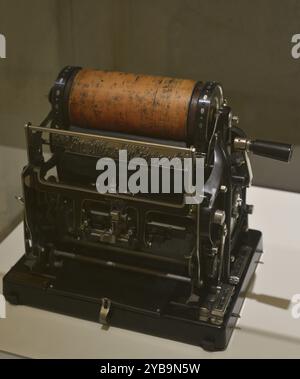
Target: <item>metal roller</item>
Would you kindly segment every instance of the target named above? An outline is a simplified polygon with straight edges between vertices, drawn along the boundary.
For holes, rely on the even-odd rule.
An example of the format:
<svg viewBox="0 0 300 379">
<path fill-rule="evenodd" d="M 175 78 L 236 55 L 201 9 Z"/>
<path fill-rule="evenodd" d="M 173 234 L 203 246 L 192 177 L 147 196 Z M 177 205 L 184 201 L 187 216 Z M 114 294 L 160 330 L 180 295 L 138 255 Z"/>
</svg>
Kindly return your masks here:
<svg viewBox="0 0 300 379">
<path fill-rule="evenodd" d="M 61 71 L 50 94 L 50 98 L 57 121 L 60 127 L 65 128 L 71 125 L 84 128 L 103 130 L 180 141 L 191 141 L 199 128 L 204 137 L 207 132 L 207 126 L 222 102 L 222 90 L 220 86 L 213 83 L 209 86 L 193 80 L 156 76 L 141 75 L 119 72 L 100 71 L 68 66 Z M 200 112 L 202 106 L 204 111 Z"/>
</svg>

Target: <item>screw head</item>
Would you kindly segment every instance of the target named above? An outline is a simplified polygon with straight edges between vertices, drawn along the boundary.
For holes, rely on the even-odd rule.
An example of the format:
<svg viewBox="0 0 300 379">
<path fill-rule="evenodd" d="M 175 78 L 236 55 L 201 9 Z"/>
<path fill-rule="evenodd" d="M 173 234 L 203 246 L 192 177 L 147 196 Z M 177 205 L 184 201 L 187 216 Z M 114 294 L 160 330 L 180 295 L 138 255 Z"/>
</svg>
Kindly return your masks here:
<svg viewBox="0 0 300 379">
<path fill-rule="evenodd" d="M 239 117 L 237 115 L 233 115 L 235 116 L 232 116 L 232 124 L 234 125 L 238 125 L 239 123 Z"/>
<path fill-rule="evenodd" d="M 213 222 L 219 225 L 223 225 L 225 221 L 226 215 L 225 211 L 218 209 L 217 209 L 214 214 L 213 218 Z"/>
</svg>

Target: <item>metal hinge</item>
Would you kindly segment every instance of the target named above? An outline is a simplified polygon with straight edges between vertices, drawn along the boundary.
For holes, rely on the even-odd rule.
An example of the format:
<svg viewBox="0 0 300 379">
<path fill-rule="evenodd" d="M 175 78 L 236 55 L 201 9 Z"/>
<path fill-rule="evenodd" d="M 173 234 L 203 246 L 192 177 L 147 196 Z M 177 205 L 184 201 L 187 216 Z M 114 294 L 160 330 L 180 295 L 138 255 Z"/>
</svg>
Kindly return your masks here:
<svg viewBox="0 0 300 379">
<path fill-rule="evenodd" d="M 111 300 L 107 298 L 103 298 L 102 301 L 102 303 L 99 314 L 99 323 L 104 325 L 108 325 L 108 315 L 110 311 L 111 305 Z"/>
</svg>

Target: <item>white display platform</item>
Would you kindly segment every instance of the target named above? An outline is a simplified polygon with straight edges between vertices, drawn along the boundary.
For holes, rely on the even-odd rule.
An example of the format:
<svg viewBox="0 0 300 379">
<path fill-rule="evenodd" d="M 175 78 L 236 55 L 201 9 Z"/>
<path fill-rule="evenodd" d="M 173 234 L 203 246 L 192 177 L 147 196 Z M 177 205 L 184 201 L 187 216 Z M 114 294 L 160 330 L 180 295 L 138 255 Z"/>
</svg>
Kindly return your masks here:
<svg viewBox="0 0 300 379">
<path fill-rule="evenodd" d="M 248 203 L 255 204 L 254 213 L 250 218 L 250 227 L 263 231 L 264 249 L 262 260 L 264 264 L 259 265 L 250 290 L 241 313 L 241 318 L 226 351 L 214 353 L 207 352 L 198 347 L 111 327 L 107 331 L 98 324 L 24 306 L 6 305 L 6 319 L 0 319 L 0 350 L 23 356 L 37 358 L 201 358 L 268 357 L 272 358 L 281 357 L 300 358 L 300 318 L 292 318 L 292 308 L 296 305 L 291 302 L 294 295 L 300 293 L 300 194 L 254 187 L 249 190 Z M 0 244 L 0 279 L 24 252 L 22 224 L 20 225 Z"/>
</svg>

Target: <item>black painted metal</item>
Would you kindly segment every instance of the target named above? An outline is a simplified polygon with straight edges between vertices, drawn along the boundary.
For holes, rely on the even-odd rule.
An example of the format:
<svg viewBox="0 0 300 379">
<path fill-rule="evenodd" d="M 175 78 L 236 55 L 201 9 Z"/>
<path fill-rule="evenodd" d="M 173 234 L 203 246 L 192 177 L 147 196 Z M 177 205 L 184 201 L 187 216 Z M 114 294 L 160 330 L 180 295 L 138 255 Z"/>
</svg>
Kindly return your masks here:
<svg viewBox="0 0 300 379">
<path fill-rule="evenodd" d="M 143 275 L 132 276 L 121 271 L 80 264 L 71 260 L 62 270 L 57 272 L 57 276 L 47 276 L 42 272 L 31 272 L 24 264 L 24 257 L 5 275 L 3 283 L 3 292 L 6 298 L 10 303 L 32 306 L 92 321 L 99 322 L 99 315 L 103 298 L 109 298 L 112 303 L 108 319 L 109 325 L 141 332 L 192 344 L 199 345 L 208 350 L 221 350 L 226 348 L 237 321 L 236 315 L 240 313 L 246 294 L 247 288 L 262 253 L 262 240 L 260 231 L 250 230 L 241 236 L 240 247 L 247 246 L 251 247 L 251 253 L 247 269 L 235 291 L 223 324 L 219 326 L 199 321 L 193 307 L 182 303 L 182 308 L 173 305 L 178 303 L 178 294 L 187 294 L 189 290 L 187 284 Z"/>
</svg>

